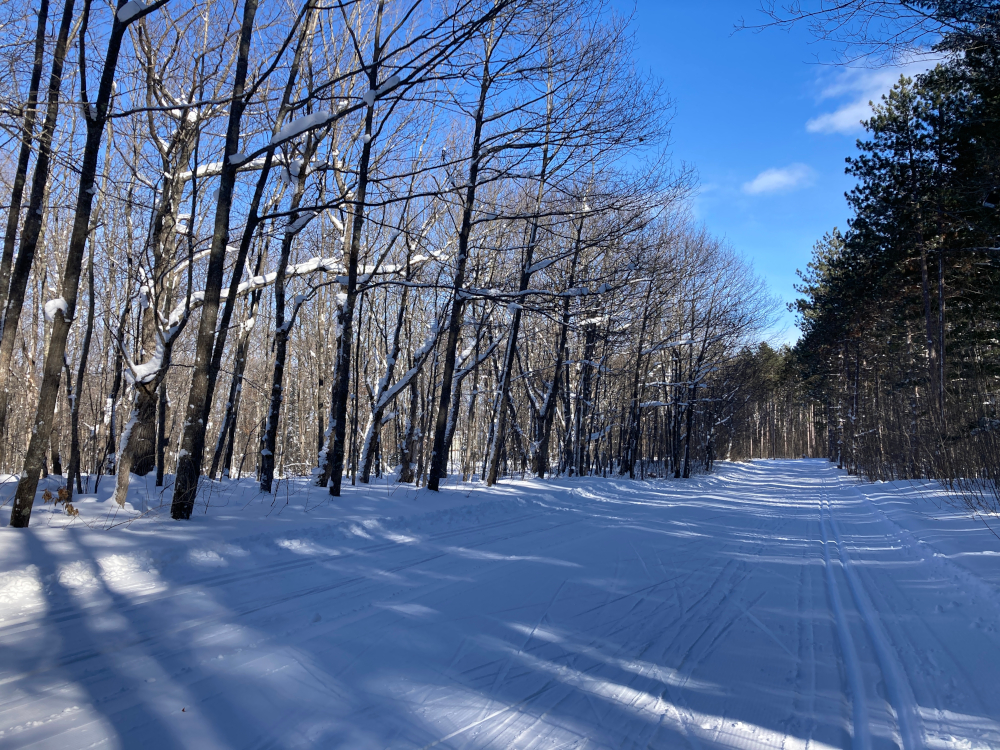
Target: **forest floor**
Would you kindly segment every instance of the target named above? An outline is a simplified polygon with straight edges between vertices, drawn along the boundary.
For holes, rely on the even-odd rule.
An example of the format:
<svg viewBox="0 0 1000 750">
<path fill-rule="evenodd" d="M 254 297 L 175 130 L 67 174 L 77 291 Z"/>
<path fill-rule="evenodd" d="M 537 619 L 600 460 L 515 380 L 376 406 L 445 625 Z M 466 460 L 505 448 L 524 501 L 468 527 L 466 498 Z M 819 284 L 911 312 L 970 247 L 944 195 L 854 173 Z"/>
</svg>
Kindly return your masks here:
<svg viewBox="0 0 1000 750">
<path fill-rule="evenodd" d="M 282 483 L 274 496 L 261 496 L 251 482 L 217 484 L 191 522 L 171 522 L 156 488 L 136 481 L 127 510 L 110 511 L 108 479 L 99 496 L 80 498 L 77 520 L 38 506 L 27 531 L 0 529 L 0 748 L 873 748 L 1000 748 L 1000 540 L 980 521 L 951 506 L 934 484 L 859 484 L 823 460 L 722 464 L 714 475 L 688 480 L 563 479 L 504 483 L 492 489 L 452 482 L 438 495 L 380 482 L 333 500 L 303 482 Z M 125 523 L 145 506 L 155 511 Z"/>
</svg>

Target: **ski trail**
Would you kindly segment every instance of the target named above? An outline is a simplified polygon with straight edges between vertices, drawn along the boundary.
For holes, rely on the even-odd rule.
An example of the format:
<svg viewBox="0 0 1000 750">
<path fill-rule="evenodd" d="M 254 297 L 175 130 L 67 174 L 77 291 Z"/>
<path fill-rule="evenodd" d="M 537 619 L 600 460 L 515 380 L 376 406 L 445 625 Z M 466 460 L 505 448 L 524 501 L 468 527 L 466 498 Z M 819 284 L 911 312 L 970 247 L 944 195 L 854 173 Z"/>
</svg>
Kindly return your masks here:
<svg viewBox="0 0 1000 750">
<path fill-rule="evenodd" d="M 507 677 L 516 657 L 521 655 L 534 637 L 537 630 L 562 591 L 566 583 L 564 578 L 545 605 L 530 631 L 524 638 L 520 646 L 515 654 L 509 654 L 498 669 L 488 694 L 488 702 L 484 707 L 484 711 L 488 711 L 488 707 L 496 700 L 497 691 Z"/>
<path fill-rule="evenodd" d="M 866 694 L 858 655 L 837 584 L 830 552 L 830 546 L 823 504 L 821 499 L 820 512 L 821 528 L 828 593 L 833 609 L 837 632 L 852 697 L 853 746 L 855 750 L 871 750 L 871 742 Z"/>
<path fill-rule="evenodd" d="M 769 628 L 747 609 L 740 608 L 743 614 L 763 632 L 775 643 L 793 659 L 797 661 L 799 657 L 790 650 Z"/>
<path fill-rule="evenodd" d="M 890 701 L 895 711 L 903 750 L 919 750 L 923 745 L 916 703 L 903 669 L 865 589 L 854 568 L 849 552 L 844 544 L 837 520 L 833 517 L 830 501 L 826 499 L 827 513 L 836 541 L 846 579 L 857 609 L 861 616 L 866 630 L 875 650 L 880 669 L 883 675 Z"/>
<path fill-rule="evenodd" d="M 201 631 L 212 625 L 219 625 L 232 617 L 243 617 L 286 604 L 320 596 L 358 584 L 370 584 L 370 577 L 366 572 L 332 582 L 297 590 L 267 599 L 251 600 L 250 604 L 220 615 L 191 619 L 177 625 L 173 634 Z M 0 686 L 13 683 L 57 669 L 153 642 L 161 638 L 162 634 L 159 623 L 154 623 L 147 634 L 123 638 L 103 646 L 75 652 L 58 661 L 50 662 L 32 671 L 7 675 L 0 677 Z M 399 573 L 446 557 L 446 552 L 434 553 L 387 569 L 386 573 Z M 520 534 L 472 542 L 466 545 L 470 548 L 484 546 L 509 539 L 552 530 L 562 525 L 540 529 L 531 529 Z M 65 618 L 60 621 L 82 618 L 83 612 L 71 618 Z M 185 591 L 190 596 L 197 593 L 197 589 Z M 140 608 L 139 604 L 124 609 Z M 0 635 L 5 634 L 5 629 L 0 629 Z M 313 566 L 316 562 L 310 561 L 308 565 Z M 179 594 L 171 593 L 171 599 Z M 36 624 L 32 630 L 41 628 Z M 575 519 L 571 524 L 579 523 Z"/>
<path fill-rule="evenodd" d="M 942 568 L 961 580 L 964 586 L 980 593 L 984 598 L 992 603 L 998 614 L 1000 614 L 1000 589 L 980 577 L 960 563 L 954 561 L 931 543 L 919 538 L 894 520 L 867 495 L 854 485 L 838 477 L 840 487 L 846 489 L 856 495 L 886 525 L 891 529 L 891 533 L 901 547 L 907 547 L 912 555 L 920 559 L 929 566 Z"/>
<path fill-rule="evenodd" d="M 241 582 L 259 583 L 263 577 L 284 575 L 290 572 L 314 568 L 326 563 L 378 555 L 401 547 L 400 541 L 389 541 L 331 553 L 321 553 L 300 559 L 256 565 L 252 570 L 220 573 L 193 579 L 162 592 L 132 596 L 124 611 L 137 611 L 144 607 L 190 597 L 203 591 L 226 587 Z M 523 523 L 554 515 L 554 510 L 440 532 L 427 535 L 423 542 L 435 542 L 469 534 Z M 47 613 L 46 622 L 67 625 L 106 608 L 105 602 L 94 601 L 54 607 Z M 36 630 L 38 623 L 34 617 L 7 620 L 0 628 L 0 637 L 6 638 Z M 518 534 L 483 541 L 484 544 L 509 539 Z M 526 532 L 531 533 L 541 530 L 537 528 Z M 578 518 L 570 523 L 579 523 Z"/>
<path fill-rule="evenodd" d="M 633 750 L 919 750 L 982 750 L 1000 747 L 1000 711 L 994 699 L 1000 647 L 992 598 L 954 575 L 950 561 L 931 559 L 931 547 L 912 545 L 872 505 L 853 498 L 835 469 L 818 461 L 772 461 L 719 466 L 720 477 L 646 482 L 584 478 L 510 482 L 495 492 L 528 503 L 501 524 L 464 525 L 478 513 L 470 507 L 448 518 L 449 529 L 422 521 L 400 532 L 407 542 L 352 547 L 349 555 L 292 558 L 271 548 L 288 535 L 287 526 L 261 527 L 248 555 L 227 571 L 160 570 L 167 592 L 137 589 L 146 578 L 108 579 L 105 588 L 52 578 L 57 568 L 15 548 L 13 573 L 0 569 L 0 617 L 17 617 L 0 635 L 0 685 L 0 749 L 73 750 L 88 746 L 234 748 L 315 747 L 478 750 L 604 749 Z M 132 553 L 157 536 L 46 530 L 35 550 L 61 563 L 75 550 Z M 252 539 L 240 517 L 220 532 L 211 516 L 176 542 L 200 551 L 210 540 Z M 880 485 L 876 501 L 906 525 L 914 515 L 893 503 L 912 500 L 905 492 Z M 967 525 L 951 517 L 931 540 L 953 555 Z M 1000 558 L 1000 546 L 986 546 L 976 564 Z M 32 580 L 17 577 L 28 563 L 41 568 Z M 321 527 L 307 536 L 330 551 Z M 550 502 L 547 514 L 536 514 L 536 497 Z"/>
</svg>

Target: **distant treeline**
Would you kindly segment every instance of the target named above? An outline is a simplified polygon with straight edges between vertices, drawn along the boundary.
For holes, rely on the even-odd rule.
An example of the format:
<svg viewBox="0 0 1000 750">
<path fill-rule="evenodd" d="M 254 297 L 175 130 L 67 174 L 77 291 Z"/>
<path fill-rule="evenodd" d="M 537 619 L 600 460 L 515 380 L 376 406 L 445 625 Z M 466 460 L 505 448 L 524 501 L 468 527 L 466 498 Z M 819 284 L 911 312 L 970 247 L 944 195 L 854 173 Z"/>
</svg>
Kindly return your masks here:
<svg viewBox="0 0 1000 750">
<path fill-rule="evenodd" d="M 1000 174 L 1000 49 L 994 24 L 945 62 L 914 79 L 903 77 L 876 106 L 858 146 L 859 154 L 847 160 L 847 171 L 857 183 L 847 196 L 853 215 L 845 232 L 834 228 L 817 243 L 797 290 L 802 296 L 793 306 L 803 334 L 794 349 L 778 353 L 766 348 L 749 354 L 760 371 L 758 409 L 776 416 L 778 434 L 788 433 L 781 443 L 744 450 L 755 455 L 826 454 L 853 472 L 871 479 L 937 478 L 956 488 L 975 509 L 996 512 L 1000 493 L 1000 335 Z"/>
</svg>

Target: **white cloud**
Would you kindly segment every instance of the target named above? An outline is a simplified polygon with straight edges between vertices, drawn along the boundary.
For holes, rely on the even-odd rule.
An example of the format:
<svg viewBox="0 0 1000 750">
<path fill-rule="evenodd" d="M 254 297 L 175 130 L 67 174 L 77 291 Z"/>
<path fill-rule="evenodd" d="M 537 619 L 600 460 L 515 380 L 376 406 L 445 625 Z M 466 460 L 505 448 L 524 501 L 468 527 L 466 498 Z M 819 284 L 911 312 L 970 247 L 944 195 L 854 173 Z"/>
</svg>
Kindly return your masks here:
<svg viewBox="0 0 1000 750">
<path fill-rule="evenodd" d="M 812 184 L 815 172 L 809 166 L 801 163 L 795 163 L 786 167 L 780 168 L 772 168 L 762 171 L 751 181 L 744 183 L 742 187 L 743 191 L 750 195 L 756 195 L 779 192 L 784 192 Z"/>
<path fill-rule="evenodd" d="M 844 99 L 834 111 L 822 114 L 807 121 L 806 130 L 812 133 L 832 134 L 837 133 L 849 135 L 862 131 L 861 120 L 869 118 L 872 112 L 869 102 L 878 102 L 883 94 L 887 93 L 902 75 L 913 77 L 933 67 L 940 59 L 929 57 L 922 57 L 905 65 L 879 69 L 861 68 L 849 68 L 840 70 L 833 80 L 820 91 L 819 100 Z"/>
<path fill-rule="evenodd" d="M 843 106 L 831 113 L 824 114 L 806 121 L 806 130 L 811 133 L 833 134 L 831 133 L 852 134 L 862 130 L 861 121 L 870 117 L 872 112 L 869 102 L 875 98 L 866 96 L 861 99 Z"/>
</svg>

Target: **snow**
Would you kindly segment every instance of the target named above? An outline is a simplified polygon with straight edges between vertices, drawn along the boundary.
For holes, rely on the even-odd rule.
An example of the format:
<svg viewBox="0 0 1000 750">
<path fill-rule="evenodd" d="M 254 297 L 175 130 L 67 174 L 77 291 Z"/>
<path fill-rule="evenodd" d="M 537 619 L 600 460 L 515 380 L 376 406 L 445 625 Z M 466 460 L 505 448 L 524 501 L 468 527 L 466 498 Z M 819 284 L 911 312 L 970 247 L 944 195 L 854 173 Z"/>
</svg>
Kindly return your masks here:
<svg viewBox="0 0 1000 750">
<path fill-rule="evenodd" d="M 400 80 L 400 76 L 396 74 L 392 74 L 378 89 L 376 93 L 381 94 L 388 90 L 393 88 L 399 84 Z"/>
<path fill-rule="evenodd" d="M 118 20 L 122 23 L 126 23 L 147 8 L 141 0 L 130 0 L 118 10 L 117 15 Z"/>
<path fill-rule="evenodd" d="M 328 257 L 315 256 L 299 263 L 286 266 L 286 279 L 318 272 L 337 274 L 344 271 L 342 254 Z M 374 274 L 387 275 L 399 273 L 406 269 L 405 265 L 386 264 L 381 266 L 360 265 L 359 269 L 358 284 L 368 283 Z M 276 281 L 277 272 L 270 272 L 263 275 L 256 276 L 238 285 L 237 295 L 242 296 L 254 290 L 271 285 Z M 187 308 L 187 299 L 183 298 L 175 305 L 168 318 L 168 326 L 175 326 L 182 320 Z M 314 212 L 305 212 L 299 219 L 287 226 L 286 231 L 294 234 L 300 230 L 318 214 Z M 191 294 L 190 310 L 198 309 L 204 302 L 205 291 L 196 291 Z M 426 256 L 419 256 L 412 259 L 410 267 L 431 260 Z M 210 249 L 194 255 L 196 260 L 209 255 Z M 347 275 L 336 275 L 342 284 L 347 284 Z M 220 299 L 224 301 L 228 296 L 228 289 L 222 289 Z M 186 268 L 187 263 L 185 260 L 174 269 Z M 227 245 L 226 252 L 232 252 L 235 248 Z"/>
<path fill-rule="evenodd" d="M 60 297 L 49 301 L 44 304 L 43 309 L 44 319 L 48 322 L 54 322 L 56 311 L 61 312 L 64 319 L 68 321 L 69 315 L 69 307 L 67 302 L 64 298 Z"/>
<path fill-rule="evenodd" d="M 165 353 L 165 349 L 163 336 L 158 333 L 156 337 L 156 342 L 153 354 L 150 359 L 139 364 L 129 363 L 129 371 L 125 373 L 126 379 L 135 384 L 145 384 L 153 381 L 163 367 L 163 360 Z"/>
<path fill-rule="evenodd" d="M 716 474 L 688 480 L 566 479 L 503 482 L 491 489 L 450 478 L 440 494 L 380 480 L 369 487 L 348 487 L 339 501 L 304 479 L 281 482 L 274 495 L 261 495 L 252 479 L 206 483 L 192 521 L 171 522 L 152 479 L 134 478 L 125 508 L 108 508 L 113 481 L 76 499 L 77 520 L 39 502 L 28 530 L 0 529 L 0 748 L 163 747 L 528 748 L 997 748 L 1000 744 L 997 666 L 1000 662 L 1000 541 L 980 521 L 946 503 L 934 483 L 863 485 L 819 460 L 722 464 Z M 16 484 L 10 476 L 0 492 L 8 500 Z M 52 476 L 38 490 L 58 487 Z"/>
<path fill-rule="evenodd" d="M 279 143 L 295 137 L 306 131 L 311 130 L 326 124 L 334 117 L 330 112 L 319 111 L 302 117 L 289 122 L 280 129 L 277 134 L 272 137 L 271 144 Z"/>
<path fill-rule="evenodd" d="M 295 234 L 305 227 L 317 214 L 313 211 L 307 211 L 302 213 L 299 217 L 288 225 L 285 231 L 290 234 Z"/>
</svg>

